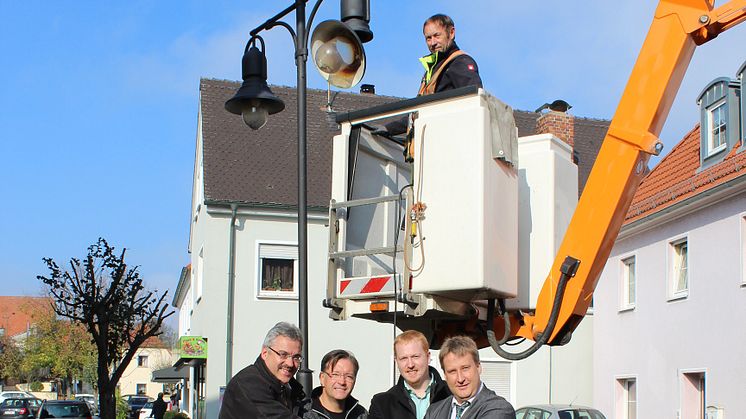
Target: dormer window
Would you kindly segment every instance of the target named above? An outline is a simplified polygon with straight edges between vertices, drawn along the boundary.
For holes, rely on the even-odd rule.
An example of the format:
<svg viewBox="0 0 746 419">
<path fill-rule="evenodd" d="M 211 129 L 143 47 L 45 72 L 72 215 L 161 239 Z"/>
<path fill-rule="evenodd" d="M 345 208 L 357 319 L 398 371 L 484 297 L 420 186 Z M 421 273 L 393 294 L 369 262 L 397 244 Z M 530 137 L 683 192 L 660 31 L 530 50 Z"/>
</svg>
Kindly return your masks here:
<svg viewBox="0 0 746 419">
<path fill-rule="evenodd" d="M 703 90 L 698 99 L 701 111 L 701 125 L 700 129 L 701 135 L 700 153 L 701 171 L 723 160 L 730 150 L 739 140 L 740 123 L 739 106 L 738 102 L 740 89 L 739 83 L 728 78 L 723 77 L 714 80 Z"/>
<path fill-rule="evenodd" d="M 725 148 L 727 143 L 726 135 L 727 131 L 727 100 L 722 99 L 707 110 L 707 130 L 706 134 L 707 138 L 707 154 L 708 156 L 716 153 Z"/>
</svg>

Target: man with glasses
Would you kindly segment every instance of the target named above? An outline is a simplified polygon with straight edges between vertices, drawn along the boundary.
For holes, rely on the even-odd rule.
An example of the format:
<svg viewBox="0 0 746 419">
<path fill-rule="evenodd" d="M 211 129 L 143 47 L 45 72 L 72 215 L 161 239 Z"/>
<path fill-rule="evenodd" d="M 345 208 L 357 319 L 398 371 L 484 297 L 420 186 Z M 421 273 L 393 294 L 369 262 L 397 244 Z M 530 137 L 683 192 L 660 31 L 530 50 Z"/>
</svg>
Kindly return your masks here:
<svg viewBox="0 0 746 419">
<path fill-rule="evenodd" d="M 301 331 L 294 325 L 281 321 L 271 328 L 264 339 L 261 352 L 254 364 L 243 369 L 232 378 L 226 388 L 219 416 L 220 419 L 264 418 L 269 419 L 296 419 L 303 416 L 305 394 L 301 384 L 293 378 L 303 359 L 301 355 L 303 341 Z"/>
<path fill-rule="evenodd" d="M 366 409 L 362 406 L 358 402 L 351 394 L 354 388 L 359 367 L 358 361 L 349 351 L 337 349 L 327 353 L 321 360 L 321 372 L 319 377 L 321 385 L 313 390 L 311 395 L 312 401 L 311 410 L 305 413 L 304 419 L 364 419 L 368 417 Z"/>
<path fill-rule="evenodd" d="M 435 368 L 429 366 L 430 356 L 429 347 L 426 337 L 418 331 L 410 330 L 402 333 L 394 339 L 394 357 L 400 373 L 400 377 L 397 384 L 387 391 L 383 393 L 376 394 L 371 401 L 369 418 L 374 419 L 423 419 L 430 404 L 446 398 L 450 396 L 450 392 Z"/>
</svg>

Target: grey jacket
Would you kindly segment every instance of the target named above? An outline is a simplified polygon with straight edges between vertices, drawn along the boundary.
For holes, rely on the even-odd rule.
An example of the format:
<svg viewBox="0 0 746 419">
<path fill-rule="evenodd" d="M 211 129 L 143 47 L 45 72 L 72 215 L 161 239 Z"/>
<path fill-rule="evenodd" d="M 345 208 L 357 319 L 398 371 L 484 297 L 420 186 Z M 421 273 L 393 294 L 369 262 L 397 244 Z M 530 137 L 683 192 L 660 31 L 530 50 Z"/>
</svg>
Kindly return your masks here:
<svg viewBox="0 0 746 419">
<path fill-rule="evenodd" d="M 464 413 L 461 419 L 475 419 L 479 418 L 498 419 L 516 419 L 515 411 L 510 403 L 485 386 L 483 386 L 470 406 Z M 450 419 L 451 415 L 451 408 L 453 400 L 453 395 L 430 406 L 425 416 L 425 419 Z"/>
</svg>

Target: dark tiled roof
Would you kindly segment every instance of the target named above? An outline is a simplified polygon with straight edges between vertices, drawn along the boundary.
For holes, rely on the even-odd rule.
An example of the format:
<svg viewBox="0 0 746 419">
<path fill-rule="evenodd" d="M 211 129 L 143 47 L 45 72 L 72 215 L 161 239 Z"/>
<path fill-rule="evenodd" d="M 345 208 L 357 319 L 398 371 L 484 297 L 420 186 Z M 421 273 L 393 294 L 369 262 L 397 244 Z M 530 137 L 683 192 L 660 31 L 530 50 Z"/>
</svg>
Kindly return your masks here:
<svg viewBox="0 0 746 419">
<path fill-rule="evenodd" d="M 204 152 L 204 189 L 207 202 L 234 202 L 273 207 L 297 207 L 297 102 L 294 88 L 273 86 L 272 92 L 284 101 L 286 106 L 283 112 L 270 116 L 266 125 L 261 130 L 253 131 L 246 126 L 240 117 L 227 112 L 223 104 L 234 95 L 240 83 L 202 78 L 200 87 Z M 325 110 L 327 98 L 325 90 L 307 89 L 307 166 L 308 202 L 310 207 L 326 207 L 329 201 L 331 184 L 331 162 L 332 138 L 338 131 L 333 115 L 329 115 Z M 391 97 L 353 94 L 343 92 L 334 97 L 333 106 L 336 111 L 350 111 L 378 105 L 399 99 Z"/>
<path fill-rule="evenodd" d="M 601 146 L 609 127 L 610 121 L 597 119 L 583 118 L 576 117 L 574 124 L 574 151 L 578 166 L 578 192 L 581 193 L 584 187 Z"/>
<path fill-rule="evenodd" d="M 688 133 L 654 169 L 644 178 L 634 196 L 626 217 L 625 224 L 629 224 L 663 210 L 685 200 L 692 198 L 728 181 L 746 175 L 746 152 L 739 152 L 743 146 L 739 147 L 734 147 L 722 161 L 704 170 L 700 170 L 700 126 L 698 125 Z"/>
<path fill-rule="evenodd" d="M 200 85 L 202 121 L 202 133 L 204 144 L 204 186 L 205 198 L 208 203 L 238 203 L 264 207 L 288 208 L 297 206 L 297 109 L 295 88 L 276 86 L 271 87 L 273 93 L 282 99 L 286 106 L 283 112 L 270 116 L 266 125 L 258 131 L 251 131 L 239 117 L 224 110 L 224 102 L 232 97 L 241 83 L 222 80 L 202 79 Z M 332 137 L 340 131 L 333 115 L 326 112 L 326 90 L 307 89 L 307 128 L 308 202 L 310 207 L 325 208 L 329 201 L 331 185 L 331 161 Z M 609 121 L 591 120 L 576 117 L 575 128 L 576 137 L 575 145 L 579 150 L 581 185 L 583 185 L 607 128 Z M 402 99 L 394 97 L 339 92 L 333 99 L 333 109 L 339 113 L 363 109 Z M 535 133 L 537 113 L 516 110 L 514 114 L 520 137 Z"/>
</svg>

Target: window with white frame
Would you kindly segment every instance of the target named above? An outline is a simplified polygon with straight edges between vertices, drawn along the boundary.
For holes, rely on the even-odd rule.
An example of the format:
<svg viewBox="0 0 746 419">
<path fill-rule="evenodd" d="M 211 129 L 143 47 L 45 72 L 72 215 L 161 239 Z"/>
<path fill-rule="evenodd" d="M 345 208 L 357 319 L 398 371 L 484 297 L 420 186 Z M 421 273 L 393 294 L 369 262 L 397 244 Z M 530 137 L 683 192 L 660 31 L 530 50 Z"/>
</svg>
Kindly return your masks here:
<svg viewBox="0 0 746 419">
<path fill-rule="evenodd" d="M 621 379 L 617 379 L 616 394 L 617 403 L 616 408 L 616 417 L 626 419 L 637 419 L 637 403 L 636 378 L 623 378 Z"/>
<path fill-rule="evenodd" d="M 136 394 L 139 395 L 146 395 L 147 391 L 147 384 L 142 383 L 138 383 L 137 385 L 136 383 Z"/>
<path fill-rule="evenodd" d="M 622 259 L 621 264 L 622 271 L 621 280 L 621 310 L 634 309 L 636 302 L 636 256 L 631 256 L 626 258 Z"/>
<path fill-rule="evenodd" d="M 297 298 L 298 294 L 297 286 L 298 256 L 298 252 L 297 245 L 293 244 L 275 243 L 258 243 L 258 272 L 257 276 L 258 288 L 258 297 L 275 298 Z"/>
<path fill-rule="evenodd" d="M 727 139 L 727 103 L 724 98 L 707 109 L 707 120 L 708 124 L 707 129 L 707 144 L 708 156 L 722 150 L 726 147 Z"/>
<path fill-rule="evenodd" d="M 137 358 L 137 366 L 140 367 L 148 367 L 148 356 L 146 355 L 139 355 Z"/>
<path fill-rule="evenodd" d="M 683 298 L 688 296 L 689 288 L 689 275 L 688 252 L 688 240 L 684 238 L 669 243 L 670 261 L 670 271 L 669 275 L 670 297 L 672 299 Z"/>
</svg>

